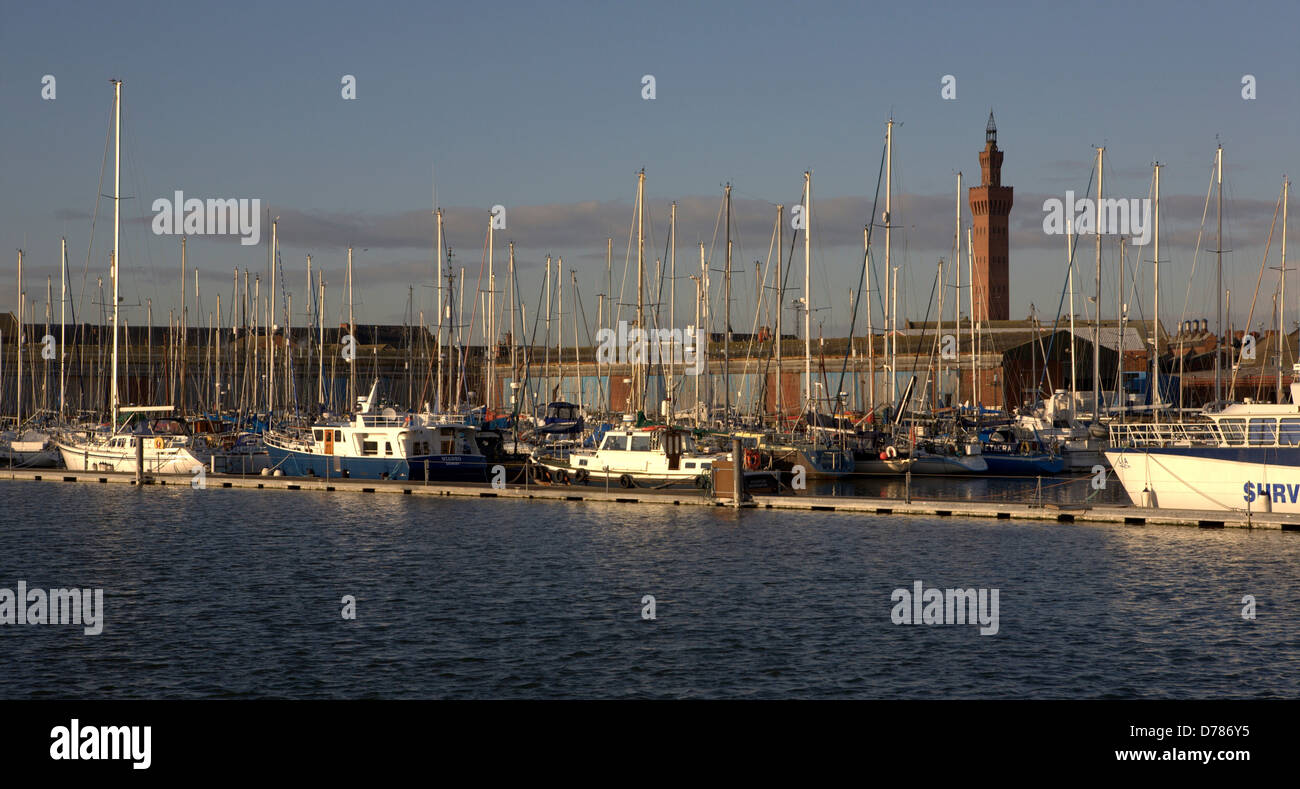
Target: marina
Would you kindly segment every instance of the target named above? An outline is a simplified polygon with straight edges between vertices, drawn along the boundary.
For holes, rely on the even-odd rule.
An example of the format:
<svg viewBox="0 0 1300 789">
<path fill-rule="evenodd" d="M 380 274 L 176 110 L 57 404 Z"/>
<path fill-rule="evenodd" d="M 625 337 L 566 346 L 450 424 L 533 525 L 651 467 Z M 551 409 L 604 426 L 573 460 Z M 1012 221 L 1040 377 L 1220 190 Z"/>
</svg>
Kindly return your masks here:
<svg viewBox="0 0 1300 789">
<path fill-rule="evenodd" d="M 940 765 L 968 782 L 972 759 L 934 759 L 976 735 L 974 762 L 1024 781 L 1141 761 L 1197 763 L 1246 781 L 1234 763 L 1285 764 L 1300 681 L 1300 288 L 1289 228 L 1290 173 L 1298 171 L 1294 64 L 1300 5 L 1264 0 L 1231 10 L 1152 4 L 937 3 L 931 8 L 756 1 L 644 7 L 510 1 L 470 10 L 404 0 L 335 8 L 294 1 L 193 6 L 13 4 L 3 12 L 0 82 L 7 139 L 0 152 L 0 684 L 2 753 L 18 770 L 68 780 L 279 774 L 359 783 L 479 758 L 486 742 L 522 770 L 611 761 L 670 765 L 760 735 L 758 771 L 835 751 L 842 761 Z M 850 727 L 812 701 L 853 702 Z M 659 704 L 790 699 L 804 704 Z"/>
</svg>

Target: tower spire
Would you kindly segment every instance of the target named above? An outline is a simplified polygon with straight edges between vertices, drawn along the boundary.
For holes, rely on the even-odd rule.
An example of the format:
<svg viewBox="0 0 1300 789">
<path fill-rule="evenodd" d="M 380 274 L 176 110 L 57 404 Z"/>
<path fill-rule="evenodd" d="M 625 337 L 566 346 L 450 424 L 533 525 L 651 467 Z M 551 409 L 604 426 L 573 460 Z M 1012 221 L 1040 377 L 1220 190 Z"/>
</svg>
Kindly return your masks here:
<svg viewBox="0 0 1300 789">
<path fill-rule="evenodd" d="M 997 148 L 995 119 L 991 108 L 986 130 L 986 146 L 979 154 L 981 169 L 981 181 L 979 186 L 969 188 L 969 201 L 973 222 L 973 255 L 971 284 L 974 296 L 973 319 L 977 321 L 1009 320 L 1009 214 L 1013 204 L 1013 188 L 1001 184 L 1001 170 L 1004 153 Z"/>
</svg>

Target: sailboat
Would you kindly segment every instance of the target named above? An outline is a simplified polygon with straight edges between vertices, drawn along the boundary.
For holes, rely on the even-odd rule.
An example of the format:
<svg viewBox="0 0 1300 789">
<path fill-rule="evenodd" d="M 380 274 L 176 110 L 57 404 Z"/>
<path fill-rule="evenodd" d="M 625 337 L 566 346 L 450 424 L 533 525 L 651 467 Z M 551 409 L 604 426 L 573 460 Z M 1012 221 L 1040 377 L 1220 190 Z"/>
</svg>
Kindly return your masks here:
<svg viewBox="0 0 1300 789">
<path fill-rule="evenodd" d="M 63 433 L 55 442 L 68 469 L 78 471 L 91 470 L 162 473 L 189 473 L 210 463 L 212 450 L 205 437 L 191 434 L 183 423 L 173 419 L 155 418 L 151 420 L 150 415 L 162 416 L 171 413 L 173 406 L 122 407 L 120 403 L 118 388 L 118 367 L 120 239 L 121 80 L 113 80 L 115 128 L 114 209 L 114 246 L 111 264 L 113 288 L 113 335 L 111 389 L 111 421 L 107 429 Z M 119 426 L 120 414 L 127 414 L 125 422 Z"/>
</svg>

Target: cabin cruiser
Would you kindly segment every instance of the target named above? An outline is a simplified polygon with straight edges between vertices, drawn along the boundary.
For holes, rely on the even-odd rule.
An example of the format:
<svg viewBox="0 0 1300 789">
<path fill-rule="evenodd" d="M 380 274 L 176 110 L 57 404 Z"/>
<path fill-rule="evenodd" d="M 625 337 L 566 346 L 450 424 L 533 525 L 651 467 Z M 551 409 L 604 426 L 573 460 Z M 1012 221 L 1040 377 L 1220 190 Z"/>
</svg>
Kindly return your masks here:
<svg viewBox="0 0 1300 789">
<path fill-rule="evenodd" d="M 1110 426 L 1110 448 L 1104 454 L 1129 497 L 1140 506 L 1181 509 L 1300 513 L 1300 365 L 1294 367 L 1290 404 L 1260 404 L 1246 400 L 1214 412 L 1203 412 L 1195 421 L 1172 423 L 1130 423 Z"/>
<path fill-rule="evenodd" d="M 1079 420 L 1070 404 L 1070 395 L 1064 390 L 1059 389 L 1031 412 L 1018 414 L 1015 423 L 1017 427 L 1035 434 L 1046 444 L 1050 451 L 1060 453 L 1067 471 L 1091 471 L 1093 467 L 1106 462 L 1104 456 L 1106 429 L 1102 425 L 1089 426 Z"/>
<path fill-rule="evenodd" d="M 711 478 L 711 469 L 714 461 L 727 458 L 727 454 L 712 454 L 697 451 L 691 432 L 685 429 L 663 426 L 652 426 L 647 428 L 624 427 L 607 431 L 597 449 L 571 449 L 565 457 L 542 454 L 535 455 L 532 460 L 542 478 L 548 477 L 560 483 L 617 480 L 622 487 L 628 488 L 641 484 L 692 483 L 701 488 L 707 487 Z"/>
<path fill-rule="evenodd" d="M 475 428 L 454 417 L 425 414 L 399 414 L 390 407 L 376 413 L 377 380 L 367 396 L 359 397 L 356 412 L 350 420 L 320 422 L 306 429 L 268 432 L 264 437 L 272 468 L 292 476 L 341 477 L 358 479 L 465 481 L 486 481 L 487 462 L 475 439 Z"/>
</svg>

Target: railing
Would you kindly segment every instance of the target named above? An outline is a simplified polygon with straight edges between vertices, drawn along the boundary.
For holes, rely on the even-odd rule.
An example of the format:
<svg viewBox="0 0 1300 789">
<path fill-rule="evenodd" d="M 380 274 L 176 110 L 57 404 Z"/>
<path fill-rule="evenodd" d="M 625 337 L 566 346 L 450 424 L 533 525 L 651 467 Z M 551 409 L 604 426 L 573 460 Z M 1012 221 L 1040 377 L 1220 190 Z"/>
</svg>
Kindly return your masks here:
<svg viewBox="0 0 1300 789">
<path fill-rule="evenodd" d="M 1112 424 L 1109 428 L 1109 439 L 1112 447 L 1146 447 L 1221 446 L 1227 443 L 1218 425 L 1209 422 L 1195 423 L 1130 423 L 1119 425 Z M 1236 444 L 1244 444 L 1242 440 Z"/>
</svg>

